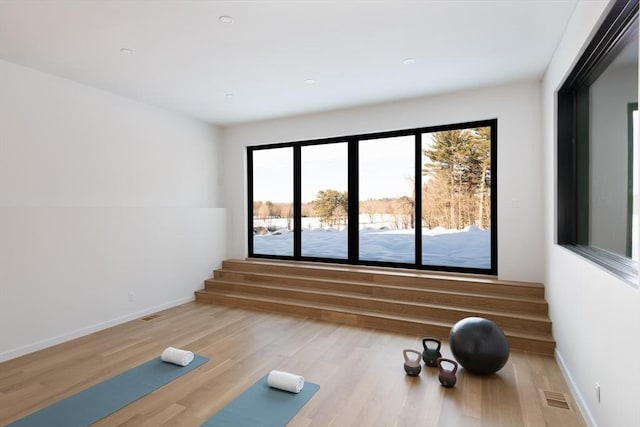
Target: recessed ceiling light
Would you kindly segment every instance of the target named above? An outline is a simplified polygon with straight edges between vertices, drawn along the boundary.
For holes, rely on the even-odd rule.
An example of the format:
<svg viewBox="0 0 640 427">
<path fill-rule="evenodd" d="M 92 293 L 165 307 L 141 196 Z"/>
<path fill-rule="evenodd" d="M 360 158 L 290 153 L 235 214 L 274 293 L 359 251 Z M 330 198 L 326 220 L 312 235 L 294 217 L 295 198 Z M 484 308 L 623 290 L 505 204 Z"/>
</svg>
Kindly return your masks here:
<svg viewBox="0 0 640 427">
<path fill-rule="evenodd" d="M 121 48 L 120 51 L 121 53 L 129 55 L 133 54 L 135 52 L 132 49 L 128 48 Z"/>
<path fill-rule="evenodd" d="M 311 78 L 309 78 L 305 80 L 305 83 L 311 85 L 316 83 L 316 80 Z"/>
<path fill-rule="evenodd" d="M 417 61 L 413 58 L 407 58 L 402 61 L 402 63 L 405 65 L 410 65 L 415 63 Z"/>
<path fill-rule="evenodd" d="M 219 17 L 219 21 L 225 24 L 231 24 L 235 21 L 234 20 L 231 16 L 228 16 L 224 15 L 226 16 L 221 16 Z"/>
</svg>

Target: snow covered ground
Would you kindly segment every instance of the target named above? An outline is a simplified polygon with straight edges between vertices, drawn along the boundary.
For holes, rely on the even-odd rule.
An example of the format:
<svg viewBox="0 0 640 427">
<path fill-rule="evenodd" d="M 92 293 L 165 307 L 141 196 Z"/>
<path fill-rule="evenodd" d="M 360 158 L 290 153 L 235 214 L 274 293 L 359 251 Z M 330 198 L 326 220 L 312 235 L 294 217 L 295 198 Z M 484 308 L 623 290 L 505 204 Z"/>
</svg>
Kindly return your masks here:
<svg viewBox="0 0 640 427">
<path fill-rule="evenodd" d="M 422 230 L 423 253 L 422 264 L 427 265 L 448 266 L 489 269 L 491 267 L 490 230 L 481 230 L 475 227 L 470 227 L 464 230 L 448 230 L 441 228 Z M 415 263 L 415 245 L 414 230 L 397 230 L 364 228 L 360 230 L 360 260 L 408 263 Z M 347 234 L 346 230 L 316 228 L 311 230 L 303 229 L 302 238 L 302 255 L 318 257 L 343 259 L 347 257 Z M 284 228 L 271 234 L 254 236 L 254 253 L 263 254 L 289 256 L 293 256 L 293 233 Z"/>
</svg>

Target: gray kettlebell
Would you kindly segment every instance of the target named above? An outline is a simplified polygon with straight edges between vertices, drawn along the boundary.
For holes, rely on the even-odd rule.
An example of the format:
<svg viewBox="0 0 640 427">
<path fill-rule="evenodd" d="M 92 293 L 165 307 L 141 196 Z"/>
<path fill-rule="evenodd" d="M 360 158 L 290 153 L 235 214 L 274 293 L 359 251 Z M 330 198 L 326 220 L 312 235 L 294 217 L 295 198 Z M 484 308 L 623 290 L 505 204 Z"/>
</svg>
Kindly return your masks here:
<svg viewBox="0 0 640 427">
<path fill-rule="evenodd" d="M 437 367 L 437 359 L 442 357 L 440 350 L 441 346 L 441 342 L 439 339 L 431 337 L 424 337 L 422 341 L 423 343 L 424 350 L 422 354 L 422 358 L 424 362 L 427 366 L 433 367 Z M 435 348 L 431 348 L 426 344 L 429 342 L 436 344 Z"/>
<path fill-rule="evenodd" d="M 421 353 L 418 351 L 409 349 L 403 350 L 404 361 L 405 359 L 404 365 L 404 369 L 407 375 L 412 376 L 418 376 L 421 371 L 421 366 L 420 361 Z M 407 353 L 413 353 L 417 355 L 414 359 L 410 358 Z"/>
</svg>

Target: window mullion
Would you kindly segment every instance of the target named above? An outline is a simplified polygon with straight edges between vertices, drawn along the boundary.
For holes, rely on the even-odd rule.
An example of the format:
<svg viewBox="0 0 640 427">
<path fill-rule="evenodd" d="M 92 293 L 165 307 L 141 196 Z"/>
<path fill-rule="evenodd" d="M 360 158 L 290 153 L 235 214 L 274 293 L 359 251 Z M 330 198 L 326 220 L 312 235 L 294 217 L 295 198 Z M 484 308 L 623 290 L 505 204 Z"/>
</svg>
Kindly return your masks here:
<svg viewBox="0 0 640 427">
<path fill-rule="evenodd" d="M 301 146 L 296 144 L 293 148 L 293 171 L 294 175 L 293 180 L 293 216 L 294 232 L 293 251 L 295 259 L 300 259 L 302 252 L 302 217 L 301 194 L 302 190 L 301 173 L 302 173 L 301 166 Z"/>
<path fill-rule="evenodd" d="M 422 140 L 422 133 L 416 133 L 415 138 L 415 155 L 414 204 L 415 210 L 414 217 L 415 239 L 415 262 L 418 269 L 422 264 L 422 178 L 422 164 L 421 160 Z"/>
<path fill-rule="evenodd" d="M 357 264 L 359 259 L 359 199 L 358 182 L 359 178 L 358 163 L 358 147 L 359 141 L 353 137 L 348 140 L 348 262 L 351 264 Z"/>
</svg>

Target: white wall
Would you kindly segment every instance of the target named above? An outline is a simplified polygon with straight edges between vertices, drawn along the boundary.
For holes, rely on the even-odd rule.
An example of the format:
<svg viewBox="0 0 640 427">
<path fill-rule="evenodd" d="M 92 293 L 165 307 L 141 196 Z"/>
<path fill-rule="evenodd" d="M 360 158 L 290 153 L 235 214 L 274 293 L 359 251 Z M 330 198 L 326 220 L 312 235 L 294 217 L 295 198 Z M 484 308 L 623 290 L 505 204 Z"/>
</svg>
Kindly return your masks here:
<svg viewBox="0 0 640 427">
<path fill-rule="evenodd" d="M 193 291 L 202 287 L 202 282 L 226 255 L 226 210 L 219 208 L 218 172 L 219 148 L 217 128 L 153 107 L 18 65 L 0 61 L 0 361 L 4 360 L 192 299 Z"/>
<path fill-rule="evenodd" d="M 546 261 L 545 278 L 546 296 L 550 306 L 550 314 L 553 324 L 553 334 L 557 342 L 556 355 L 590 426 L 640 426 L 640 375 L 638 359 L 640 348 L 640 295 L 638 288 L 625 283 L 575 254 L 555 244 L 556 178 L 556 92 L 592 33 L 607 6 L 607 2 L 579 2 L 573 17 L 544 77 L 542 88 L 544 159 L 545 229 L 544 233 Z M 595 400 L 595 382 L 601 384 L 601 403 Z"/>
<path fill-rule="evenodd" d="M 542 226 L 542 189 L 540 137 L 540 87 L 538 82 L 521 82 L 504 86 L 397 102 L 227 127 L 222 130 L 224 166 L 223 171 L 225 192 L 223 196 L 225 206 L 229 209 L 230 229 L 235 238 L 229 240 L 229 253 L 236 258 L 247 256 L 246 207 L 246 147 L 252 145 L 394 130 L 496 118 L 498 119 L 498 263 L 499 277 L 506 279 L 528 281 L 542 281 L 542 237 L 539 231 Z"/>
</svg>

